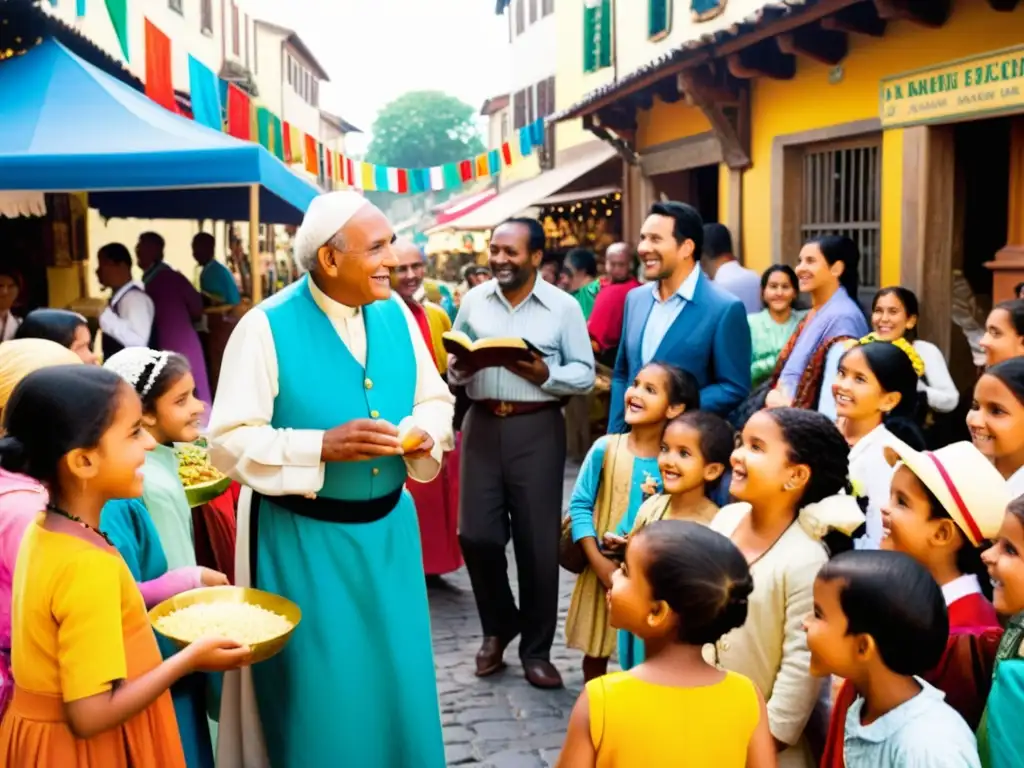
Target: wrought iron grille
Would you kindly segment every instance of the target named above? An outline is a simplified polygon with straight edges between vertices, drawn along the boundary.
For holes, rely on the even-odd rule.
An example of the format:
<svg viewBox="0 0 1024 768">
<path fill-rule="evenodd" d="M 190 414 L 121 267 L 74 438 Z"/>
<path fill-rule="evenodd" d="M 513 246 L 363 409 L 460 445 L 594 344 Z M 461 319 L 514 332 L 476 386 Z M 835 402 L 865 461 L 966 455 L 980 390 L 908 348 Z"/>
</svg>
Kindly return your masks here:
<svg viewBox="0 0 1024 768">
<path fill-rule="evenodd" d="M 859 275 L 862 292 L 876 291 L 880 284 L 881 186 L 881 147 L 878 141 L 867 144 L 863 143 L 805 152 L 803 163 L 803 192 L 801 230 L 803 240 L 827 234 L 848 235 L 857 245 L 861 255 Z"/>
</svg>

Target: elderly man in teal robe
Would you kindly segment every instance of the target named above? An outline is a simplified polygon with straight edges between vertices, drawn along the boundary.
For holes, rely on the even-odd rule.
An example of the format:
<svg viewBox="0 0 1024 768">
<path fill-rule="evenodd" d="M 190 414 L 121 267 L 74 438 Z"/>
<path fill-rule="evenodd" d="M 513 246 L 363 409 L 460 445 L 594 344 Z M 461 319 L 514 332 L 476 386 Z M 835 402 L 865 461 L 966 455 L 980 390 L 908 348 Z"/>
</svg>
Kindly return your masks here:
<svg viewBox="0 0 1024 768">
<path fill-rule="evenodd" d="M 212 461 L 246 487 L 239 504 L 235 581 L 287 597 L 298 604 L 304 616 L 287 646 L 274 658 L 225 678 L 218 755 L 219 768 L 346 766 L 402 768 L 440 768 L 445 764 L 417 516 L 404 483 L 431 481 L 439 471 L 443 451 L 452 449 L 453 400 L 407 307 L 391 293 L 389 271 L 398 263 L 391 249 L 394 234 L 385 216 L 357 193 L 346 191 L 323 194 L 312 202 L 295 239 L 295 258 L 309 273 L 243 316 L 229 341 L 211 419 Z"/>
</svg>

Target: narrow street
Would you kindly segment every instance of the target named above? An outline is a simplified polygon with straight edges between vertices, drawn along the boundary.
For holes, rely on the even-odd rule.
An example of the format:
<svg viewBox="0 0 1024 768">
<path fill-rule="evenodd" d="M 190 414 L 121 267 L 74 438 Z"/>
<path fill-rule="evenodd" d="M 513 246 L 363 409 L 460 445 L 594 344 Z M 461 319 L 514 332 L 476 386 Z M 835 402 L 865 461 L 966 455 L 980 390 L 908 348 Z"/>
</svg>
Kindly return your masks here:
<svg viewBox="0 0 1024 768">
<path fill-rule="evenodd" d="M 582 684 L 579 653 L 565 649 L 563 626 L 575 578 L 561 570 L 559 614 L 559 626 L 552 652 L 552 661 L 562 673 L 566 686 L 565 690 L 544 691 L 533 688 L 524 680 L 518 658 L 518 640 L 506 652 L 507 670 L 482 680 L 474 675 L 474 657 L 481 640 L 480 628 L 467 573 L 463 569 L 445 578 L 446 586 L 430 589 L 430 600 L 435 658 L 448 765 L 480 765 L 498 768 L 541 768 L 554 765 L 564 738 L 566 723 Z M 566 473 L 564 500 L 567 505 L 577 468 L 570 465 Z M 514 560 L 510 546 L 508 556 L 513 592 L 517 594 Z"/>
</svg>

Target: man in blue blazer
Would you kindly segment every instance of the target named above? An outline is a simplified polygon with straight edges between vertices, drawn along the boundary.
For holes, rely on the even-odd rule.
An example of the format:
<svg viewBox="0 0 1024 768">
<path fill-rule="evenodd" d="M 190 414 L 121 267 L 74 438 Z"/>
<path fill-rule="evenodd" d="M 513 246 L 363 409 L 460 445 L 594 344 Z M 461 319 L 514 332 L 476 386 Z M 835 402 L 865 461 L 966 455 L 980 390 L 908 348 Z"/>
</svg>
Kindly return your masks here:
<svg viewBox="0 0 1024 768">
<path fill-rule="evenodd" d="M 751 337 L 744 307 L 739 299 L 719 288 L 700 271 L 699 260 L 703 243 L 703 221 L 695 208 L 679 202 L 669 201 L 654 204 L 642 227 L 640 243 L 637 250 L 648 283 L 634 289 L 627 295 L 621 340 L 612 381 L 608 429 L 610 433 L 627 431 L 624 419 L 624 393 L 642 367 L 653 360 L 671 363 L 691 373 L 700 385 L 701 408 L 725 417 L 747 397 L 751 389 Z"/>
</svg>

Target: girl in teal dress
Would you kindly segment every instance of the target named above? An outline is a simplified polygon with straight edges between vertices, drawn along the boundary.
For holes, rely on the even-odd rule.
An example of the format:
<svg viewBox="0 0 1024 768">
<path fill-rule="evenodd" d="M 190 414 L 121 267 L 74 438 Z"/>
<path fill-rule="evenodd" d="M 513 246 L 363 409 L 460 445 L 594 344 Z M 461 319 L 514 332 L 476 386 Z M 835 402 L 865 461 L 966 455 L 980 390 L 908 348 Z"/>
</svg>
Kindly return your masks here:
<svg viewBox="0 0 1024 768">
<path fill-rule="evenodd" d="M 228 584 L 225 574 L 197 567 L 192 536 L 192 513 L 178 474 L 178 461 L 172 445 L 176 442 L 191 442 L 199 438 L 199 425 L 205 406 L 195 396 L 195 385 L 187 360 L 180 355 L 141 348 L 127 348 L 113 355 L 103 366 L 121 375 L 139 393 L 143 404 L 143 425 L 156 441 L 156 447 L 148 453 L 143 469 L 143 496 L 141 500 L 116 500 L 104 506 L 100 526 L 118 548 L 137 582 L 158 581 L 164 585 L 163 594 L 147 597 L 147 605 L 194 587 Z M 188 768 L 214 768 L 214 752 L 208 715 L 218 713 L 219 676 L 196 674 L 181 679 L 171 690 Z M 165 659 L 176 650 L 167 640 L 157 636 Z"/>
<path fill-rule="evenodd" d="M 573 540 L 581 545 L 589 565 L 578 577 L 566 619 L 567 646 L 584 651 L 583 670 L 585 682 L 606 673 L 608 661 L 616 646 L 616 636 L 608 621 L 606 590 L 610 588 L 612 573 L 619 568 L 618 561 L 607 556 L 600 546 L 600 537 L 622 525 L 631 526 L 637 511 L 647 496 L 657 493 L 660 488 L 658 457 L 663 429 L 668 420 L 684 412 L 699 408 L 699 387 L 692 375 L 674 366 L 653 361 L 639 371 L 632 385 L 625 393 L 625 420 L 630 429 L 627 434 L 606 436 L 597 440 L 584 459 L 569 505 Z"/>
</svg>

